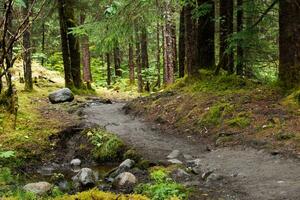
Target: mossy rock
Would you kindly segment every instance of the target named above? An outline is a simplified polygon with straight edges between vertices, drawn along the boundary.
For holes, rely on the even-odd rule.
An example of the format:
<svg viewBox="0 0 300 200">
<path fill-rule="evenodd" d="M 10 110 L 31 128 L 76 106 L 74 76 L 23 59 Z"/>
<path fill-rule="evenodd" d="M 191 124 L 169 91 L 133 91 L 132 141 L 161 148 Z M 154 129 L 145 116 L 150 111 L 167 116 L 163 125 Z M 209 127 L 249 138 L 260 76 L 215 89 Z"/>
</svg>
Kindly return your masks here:
<svg viewBox="0 0 300 200">
<path fill-rule="evenodd" d="M 117 137 L 117 136 L 102 129 L 95 129 L 87 131 L 87 134 L 90 140 L 90 141 L 93 145 L 92 154 L 94 159 L 100 162 L 114 161 L 121 160 L 123 156 L 123 154 L 125 150 L 125 145 L 122 140 Z"/>
<path fill-rule="evenodd" d="M 148 160 L 140 160 L 137 164 L 136 166 L 140 169 L 145 170 L 147 170 L 150 166 L 150 161 Z"/>
<path fill-rule="evenodd" d="M 140 155 L 135 151 L 137 150 L 131 149 L 128 150 L 124 153 L 123 158 L 124 160 L 129 159 L 136 161 L 134 162 L 139 162 L 141 159 L 141 155 Z"/>
<path fill-rule="evenodd" d="M 67 195 L 55 198 L 55 200 L 88 200 L 92 199 L 99 200 L 114 200 L 118 199 L 119 200 L 150 200 L 150 199 L 142 195 L 133 194 L 131 195 L 126 195 L 116 194 L 108 192 L 104 192 L 96 190 L 97 189 L 92 189 L 92 190 L 79 193 L 75 195 Z"/>
</svg>

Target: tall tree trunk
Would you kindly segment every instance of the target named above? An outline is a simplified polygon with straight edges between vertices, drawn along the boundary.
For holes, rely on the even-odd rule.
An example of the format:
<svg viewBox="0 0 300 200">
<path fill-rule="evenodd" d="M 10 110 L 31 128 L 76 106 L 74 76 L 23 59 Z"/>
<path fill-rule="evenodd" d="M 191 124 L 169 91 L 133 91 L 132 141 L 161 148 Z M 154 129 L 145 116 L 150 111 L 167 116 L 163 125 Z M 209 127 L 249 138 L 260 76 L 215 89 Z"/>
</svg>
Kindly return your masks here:
<svg viewBox="0 0 300 200">
<path fill-rule="evenodd" d="M 198 57 L 197 36 L 197 21 L 193 16 L 193 12 L 194 8 L 191 4 L 187 5 L 184 11 L 185 11 L 185 47 L 186 65 L 187 75 L 191 77 L 195 77 L 199 75 L 199 68 L 200 70 L 198 63 Z"/>
<path fill-rule="evenodd" d="M 202 16 L 199 17 L 198 22 L 198 40 L 199 60 L 199 64 L 200 68 L 212 69 L 215 65 L 215 44 L 214 46 L 215 40 L 215 12 L 214 1 L 212 0 L 198 0 L 198 2 L 200 6 L 204 4 L 210 5 L 209 7 L 209 11 L 206 15 Z"/>
<path fill-rule="evenodd" d="M 159 23 L 160 22 L 157 22 L 156 27 L 156 46 L 157 50 L 156 55 L 156 60 L 157 76 L 157 83 L 156 85 L 159 89 L 161 86 L 161 62 L 160 58 L 161 60 L 161 54 L 160 56 L 161 52 L 160 39 L 160 29 L 161 31 L 160 27 L 161 27 Z"/>
<path fill-rule="evenodd" d="M 71 88 L 73 87 L 72 75 L 71 70 L 71 65 L 69 48 L 68 35 L 68 28 L 66 22 L 65 9 L 66 4 L 65 0 L 59 0 L 58 3 L 59 20 L 60 24 L 60 25 L 61 45 L 63 58 L 64 68 L 65 86 Z"/>
<path fill-rule="evenodd" d="M 219 61 L 220 59 L 219 67 L 225 69 L 229 73 L 233 73 L 234 71 L 234 55 L 232 50 L 229 50 L 229 42 L 228 40 L 233 33 L 233 0 L 221 0 L 220 3 L 220 14 L 221 18 L 220 27 L 220 56 Z"/>
<path fill-rule="evenodd" d="M 91 59 L 89 47 L 89 38 L 86 34 L 82 36 L 81 41 L 82 56 L 83 72 L 83 79 L 86 84 L 88 89 L 91 89 L 92 76 L 90 62 L 91 64 Z M 84 24 L 85 20 L 85 16 L 82 12 L 80 18 L 81 24 Z"/>
<path fill-rule="evenodd" d="M 129 58 L 128 56 L 129 62 L 129 73 L 130 83 L 131 85 L 135 83 L 135 71 L 134 67 L 135 69 L 134 60 L 133 44 L 132 41 L 133 43 L 133 38 L 131 38 L 131 41 L 129 43 Z"/>
<path fill-rule="evenodd" d="M 280 35 L 279 39 L 280 53 L 279 76 L 280 81 L 282 82 L 284 86 L 290 88 L 300 86 L 300 9 L 299 4 L 300 6 L 300 0 L 280 0 L 279 19 Z"/>
<path fill-rule="evenodd" d="M 45 58 L 44 60 L 45 50 L 45 30 L 46 32 L 45 27 L 45 23 L 43 23 L 42 26 L 42 53 L 44 54 L 41 61 L 41 65 L 44 66 L 44 62 Z"/>
<path fill-rule="evenodd" d="M 111 84 L 111 62 L 110 53 L 106 53 L 106 57 L 107 69 L 107 85 L 110 86 Z"/>
<path fill-rule="evenodd" d="M 183 7 L 180 13 L 180 19 L 179 36 L 179 70 L 179 76 L 180 78 L 184 77 L 185 63 L 185 7 Z"/>
<path fill-rule="evenodd" d="M 76 88 L 81 88 L 82 81 L 81 79 L 80 50 L 79 39 L 76 35 L 69 31 L 68 36 L 69 47 L 71 66 L 71 71 L 72 75 L 73 83 Z M 71 29 L 76 27 L 76 20 L 74 15 L 74 11 L 73 4 L 75 3 L 70 1 L 72 0 L 67 0 L 65 9 L 67 21 L 66 23 L 68 28 L 69 29 L 66 30 L 71 31 Z"/>
<path fill-rule="evenodd" d="M 143 82 L 142 73 L 141 56 L 141 50 L 140 35 L 138 27 L 134 27 L 136 28 L 135 32 L 136 36 L 136 65 L 137 69 L 138 85 L 138 91 L 139 93 L 143 92 Z"/>
<path fill-rule="evenodd" d="M 23 45 L 25 52 L 24 50 L 23 59 L 24 76 L 25 82 L 25 90 L 28 91 L 32 91 L 33 89 L 32 75 L 31 62 L 31 39 L 30 34 L 31 36 L 30 29 L 31 28 L 28 28 L 24 31 L 23 36 Z M 28 13 L 29 9 L 29 0 L 25 0 L 24 2 L 26 6 L 27 7 L 23 8 L 23 14 L 25 18 Z M 29 19 L 28 19 L 26 23 L 29 23 Z"/>
<path fill-rule="evenodd" d="M 120 77 L 122 76 L 121 65 L 121 58 L 119 45 L 117 40 L 114 50 L 114 61 L 115 71 L 115 75 L 116 77 Z"/>
<path fill-rule="evenodd" d="M 237 48 L 237 58 L 236 73 L 239 75 L 243 75 L 244 67 L 244 56 L 243 41 L 238 41 Z M 243 31 L 243 14 L 244 16 L 243 7 L 243 0 L 237 0 L 237 32 L 239 33 Z"/>
<path fill-rule="evenodd" d="M 13 56 L 13 48 L 9 48 L 11 49 L 7 49 L 6 64 L 8 71 L 7 69 L 6 78 L 6 83 L 8 87 L 8 93 L 6 94 L 9 94 L 8 97 L 11 97 L 11 101 L 13 100 L 12 97 L 13 93 L 13 89 L 12 78 L 11 70 L 8 70 L 12 68 Z M 9 32 L 13 32 L 13 9 L 12 6 L 9 10 L 8 8 L 8 16 L 7 14 L 8 20 L 7 24 L 8 23 L 7 27 Z M 7 39 L 8 40 L 10 36 L 8 34 Z"/>
<path fill-rule="evenodd" d="M 143 27 L 141 33 L 141 59 L 142 69 L 147 70 L 149 69 L 148 49 L 148 43 L 147 28 L 145 27 Z M 145 77 L 146 80 L 145 91 L 150 92 L 150 87 L 149 78 L 150 77 Z M 149 74 L 147 72 L 147 74 L 146 76 Z"/>
<path fill-rule="evenodd" d="M 172 4 L 170 0 L 166 0 L 165 2 L 164 13 L 165 18 L 164 31 L 164 57 L 165 55 L 164 62 L 164 66 L 165 70 L 164 77 L 164 83 L 167 85 L 174 83 L 174 59 L 175 55 L 174 48 L 174 39 L 172 36 L 173 17 L 172 8 Z"/>
<path fill-rule="evenodd" d="M 177 50 L 177 43 L 176 28 L 176 24 L 174 21 L 171 27 L 171 31 L 173 47 L 173 54 L 174 52 L 173 58 L 174 74 L 174 75 L 178 73 L 178 62 L 177 55 L 178 57 Z"/>
</svg>

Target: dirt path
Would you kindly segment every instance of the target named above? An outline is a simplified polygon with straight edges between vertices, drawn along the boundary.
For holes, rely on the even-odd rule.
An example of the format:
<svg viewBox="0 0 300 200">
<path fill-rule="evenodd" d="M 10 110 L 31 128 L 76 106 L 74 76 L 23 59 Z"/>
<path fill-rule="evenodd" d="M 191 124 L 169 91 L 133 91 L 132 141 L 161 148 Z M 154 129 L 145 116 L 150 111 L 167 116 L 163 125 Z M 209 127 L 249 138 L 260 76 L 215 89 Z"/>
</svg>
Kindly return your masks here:
<svg viewBox="0 0 300 200">
<path fill-rule="evenodd" d="M 214 170 L 219 176 L 226 177 L 222 181 L 224 188 L 228 188 L 229 195 L 223 194 L 223 199 L 227 199 L 272 200 L 282 200 L 286 199 L 293 200 L 300 200 L 300 162 L 295 160 L 283 158 L 279 155 L 274 156 L 263 151 L 259 151 L 249 148 L 237 147 L 233 149 L 229 148 L 220 148 L 214 151 L 206 151 L 206 145 L 200 142 L 195 142 L 191 136 L 185 138 L 167 134 L 159 133 L 155 127 L 140 120 L 124 114 L 122 110 L 124 103 L 116 103 L 114 104 L 92 104 L 84 109 L 85 119 L 87 123 L 96 124 L 106 127 L 107 130 L 113 132 L 121 137 L 127 144 L 132 146 L 142 153 L 145 157 L 151 160 L 166 160 L 166 156 L 172 151 L 176 149 L 185 154 L 191 155 L 194 159 L 199 158 L 201 165 Z M 226 187 L 226 183 L 230 183 L 230 187 Z"/>
</svg>

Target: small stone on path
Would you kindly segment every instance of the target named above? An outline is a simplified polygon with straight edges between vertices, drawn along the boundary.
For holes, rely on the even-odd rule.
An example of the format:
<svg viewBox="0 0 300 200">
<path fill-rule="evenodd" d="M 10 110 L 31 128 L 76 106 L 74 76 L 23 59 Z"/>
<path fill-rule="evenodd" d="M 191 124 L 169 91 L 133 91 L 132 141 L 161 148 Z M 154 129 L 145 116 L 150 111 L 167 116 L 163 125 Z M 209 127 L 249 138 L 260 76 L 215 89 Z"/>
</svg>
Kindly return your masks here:
<svg viewBox="0 0 300 200">
<path fill-rule="evenodd" d="M 39 182 L 35 183 L 30 183 L 24 186 L 23 189 L 28 192 L 31 192 L 38 195 L 42 195 L 47 193 L 48 192 L 52 189 L 52 185 L 50 183 L 46 182 Z"/>
<path fill-rule="evenodd" d="M 174 150 L 166 157 L 169 159 L 174 159 L 179 157 L 180 153 L 180 151 L 178 150 Z"/>
</svg>

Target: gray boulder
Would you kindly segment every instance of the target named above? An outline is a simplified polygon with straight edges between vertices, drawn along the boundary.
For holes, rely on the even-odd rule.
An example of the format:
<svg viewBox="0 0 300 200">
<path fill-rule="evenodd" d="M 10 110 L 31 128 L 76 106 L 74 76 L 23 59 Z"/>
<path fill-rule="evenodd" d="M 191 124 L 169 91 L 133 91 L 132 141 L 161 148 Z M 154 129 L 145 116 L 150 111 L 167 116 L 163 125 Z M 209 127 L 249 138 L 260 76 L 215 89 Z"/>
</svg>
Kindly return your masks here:
<svg viewBox="0 0 300 200">
<path fill-rule="evenodd" d="M 54 92 L 50 93 L 48 97 L 51 103 L 54 104 L 66 102 L 72 102 L 74 100 L 74 96 L 72 92 L 69 88 L 64 88 L 59 90 L 58 90 Z"/>
<path fill-rule="evenodd" d="M 130 159 L 127 159 L 121 163 L 117 168 L 108 173 L 108 181 L 112 181 L 120 174 L 129 170 L 133 168 L 135 164 L 135 161 L 134 161 Z"/>
<path fill-rule="evenodd" d="M 73 159 L 70 163 L 71 166 L 80 166 L 81 164 L 81 160 L 79 159 Z"/>
<path fill-rule="evenodd" d="M 90 168 L 82 168 L 78 173 L 77 175 L 72 178 L 73 182 L 76 184 L 80 184 L 82 186 L 94 186 L 96 182 L 96 178 L 93 172 Z"/>
<path fill-rule="evenodd" d="M 135 161 L 130 159 L 126 159 L 126 160 L 122 162 L 119 166 L 119 168 L 125 168 L 130 169 L 134 166 L 135 162 Z"/>
<path fill-rule="evenodd" d="M 124 172 L 120 174 L 114 179 L 114 181 L 113 185 L 117 187 L 126 187 L 131 186 L 137 183 L 137 178 L 132 173 L 128 172 Z"/>
<path fill-rule="evenodd" d="M 38 195 L 42 195 L 47 193 L 52 189 L 52 185 L 50 183 L 46 182 L 38 182 L 36 183 L 30 183 L 24 186 L 23 189 L 28 192 L 31 192 Z"/>
</svg>

